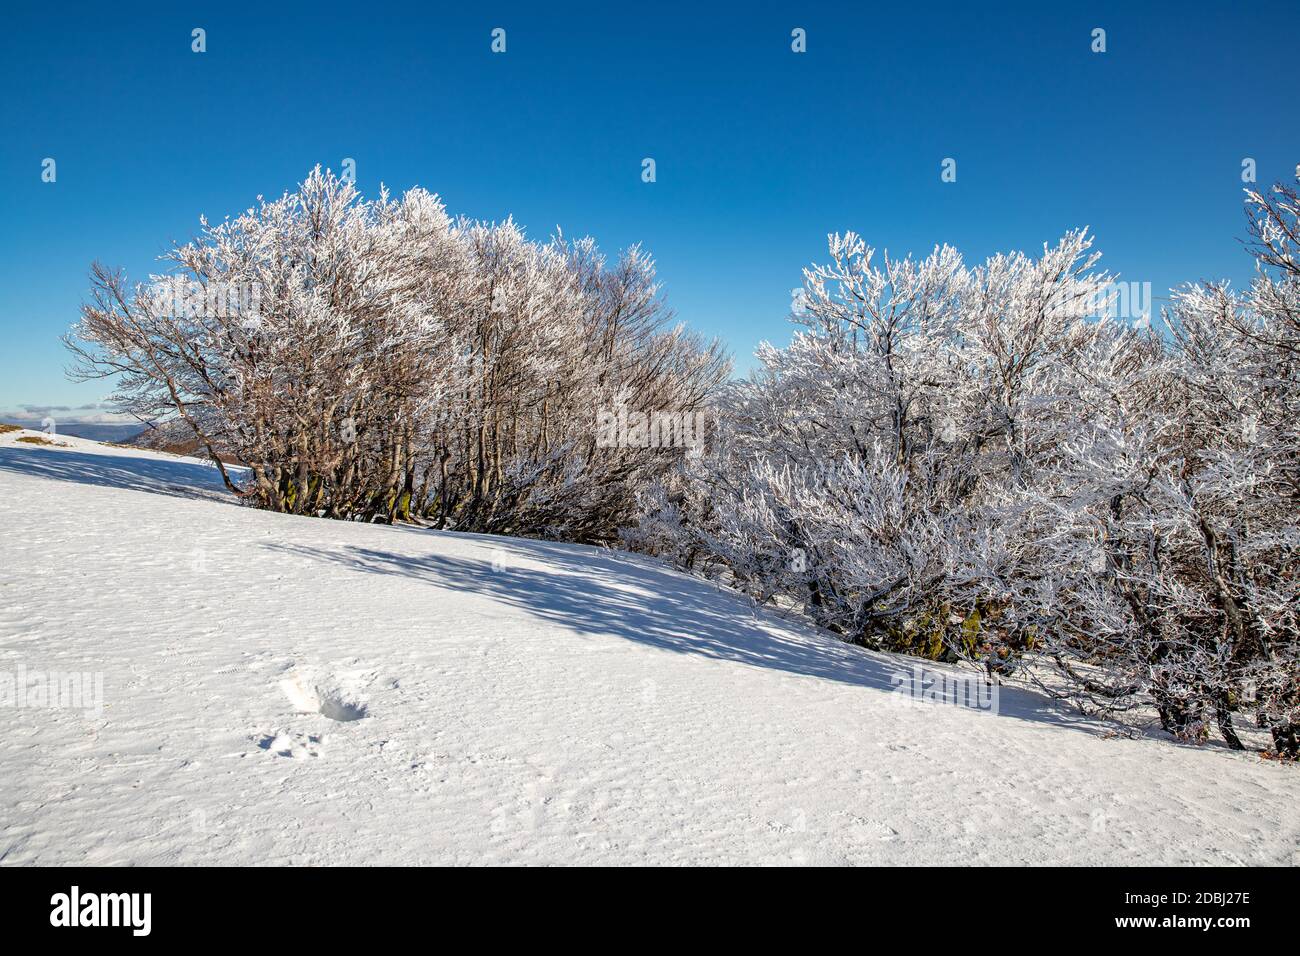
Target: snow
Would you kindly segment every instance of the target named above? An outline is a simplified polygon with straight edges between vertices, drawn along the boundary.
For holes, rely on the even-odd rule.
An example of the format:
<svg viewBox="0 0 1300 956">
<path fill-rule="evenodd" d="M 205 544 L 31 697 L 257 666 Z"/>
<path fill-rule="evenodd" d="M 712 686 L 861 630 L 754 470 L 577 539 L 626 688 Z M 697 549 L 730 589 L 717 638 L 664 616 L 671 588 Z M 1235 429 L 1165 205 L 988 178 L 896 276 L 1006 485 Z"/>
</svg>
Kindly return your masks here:
<svg viewBox="0 0 1300 956">
<path fill-rule="evenodd" d="M 1002 688 L 996 716 L 952 705 L 905 703 L 892 681 L 916 662 L 852 647 L 645 558 L 587 547 L 300 518 L 237 506 L 205 463 L 54 435 L 54 446 L 18 442 L 34 432 L 0 434 L 0 672 L 102 674 L 102 707 L 5 706 L 0 716 L 0 860 L 7 864 L 809 863 L 814 864 L 1287 864 L 1300 862 L 1300 771 L 1255 755 L 1114 736 L 1030 690 Z"/>
</svg>

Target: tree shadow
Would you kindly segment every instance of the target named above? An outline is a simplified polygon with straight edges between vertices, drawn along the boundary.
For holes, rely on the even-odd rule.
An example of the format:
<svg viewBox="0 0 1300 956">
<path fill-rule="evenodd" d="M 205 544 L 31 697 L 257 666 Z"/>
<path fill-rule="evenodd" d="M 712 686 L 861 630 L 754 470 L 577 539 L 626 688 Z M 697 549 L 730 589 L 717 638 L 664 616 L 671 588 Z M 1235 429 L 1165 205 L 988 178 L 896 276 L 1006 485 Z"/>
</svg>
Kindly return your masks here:
<svg viewBox="0 0 1300 956">
<path fill-rule="evenodd" d="M 403 576 L 446 590 L 486 594 L 539 619 L 592 637 L 624 639 L 655 648 L 898 694 L 900 698 L 918 684 L 961 675 L 978 678 L 973 671 L 855 647 L 809 625 L 785 620 L 770 611 L 755 608 L 736 594 L 670 569 L 647 557 L 593 547 L 412 529 L 412 533 L 448 535 L 496 550 L 502 560 L 455 557 L 437 554 L 412 555 L 356 546 L 331 549 L 279 543 L 263 544 L 267 549 L 339 565 L 359 572 Z M 1036 691 L 1005 686 L 998 688 L 997 714 L 1036 722 L 1055 724 L 1098 733 L 1104 725 L 1069 711 Z M 535 561 L 546 568 L 512 566 L 511 557 Z M 917 702 L 919 707 L 944 707 L 943 703 Z"/>
<path fill-rule="evenodd" d="M 188 498 L 199 498 L 237 503 L 225 487 L 215 467 L 192 461 L 129 454 L 114 455 L 81 452 L 59 448 L 27 447 L 0 445 L 0 470 L 63 481 Z"/>
</svg>

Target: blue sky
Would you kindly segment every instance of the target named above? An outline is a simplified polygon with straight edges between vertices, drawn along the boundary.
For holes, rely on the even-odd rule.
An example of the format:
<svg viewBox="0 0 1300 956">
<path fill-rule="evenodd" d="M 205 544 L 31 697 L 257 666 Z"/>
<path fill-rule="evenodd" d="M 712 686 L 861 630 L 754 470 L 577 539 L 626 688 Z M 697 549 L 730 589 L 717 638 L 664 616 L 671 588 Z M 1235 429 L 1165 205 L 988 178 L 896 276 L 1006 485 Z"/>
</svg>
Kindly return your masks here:
<svg viewBox="0 0 1300 956">
<path fill-rule="evenodd" d="M 352 156 L 363 193 L 421 185 L 439 193 L 452 211 L 490 220 L 512 214 L 533 236 L 592 234 L 608 252 L 639 241 L 655 254 L 670 302 L 688 325 L 727 340 L 743 370 L 758 340 L 787 341 L 789 298 L 804 265 L 823 258 L 826 232 L 853 228 L 878 247 L 923 253 L 945 241 L 975 259 L 1006 248 L 1037 249 L 1072 226 L 1091 225 L 1108 268 L 1156 289 L 1200 278 L 1250 279 L 1250 262 L 1242 251 L 1241 161 L 1255 158 L 1261 185 L 1292 174 L 1300 157 L 1300 113 L 1293 90 L 1298 11 L 1294 3 L 1026 3 L 463 4 L 460 11 L 423 4 L 107 4 L 17 4 L 0 23 L 0 415 L 27 405 L 92 405 L 107 395 L 105 384 L 70 385 L 58 336 L 75 320 L 94 258 L 144 278 L 169 241 L 190 238 L 201 213 L 217 219 L 292 187 L 316 163 L 335 168 Z M 1092 28 L 1107 30 L 1107 53 L 1090 52 Z M 489 51 L 494 27 L 508 31 L 505 55 Z M 807 30 L 807 54 L 790 51 L 794 27 Z M 190 52 L 194 27 L 207 30 L 207 53 Z M 57 159 L 57 182 L 40 182 L 44 157 Z M 642 158 L 656 159 L 657 183 L 641 182 Z M 957 159 L 957 182 L 942 183 L 943 158 Z"/>
</svg>

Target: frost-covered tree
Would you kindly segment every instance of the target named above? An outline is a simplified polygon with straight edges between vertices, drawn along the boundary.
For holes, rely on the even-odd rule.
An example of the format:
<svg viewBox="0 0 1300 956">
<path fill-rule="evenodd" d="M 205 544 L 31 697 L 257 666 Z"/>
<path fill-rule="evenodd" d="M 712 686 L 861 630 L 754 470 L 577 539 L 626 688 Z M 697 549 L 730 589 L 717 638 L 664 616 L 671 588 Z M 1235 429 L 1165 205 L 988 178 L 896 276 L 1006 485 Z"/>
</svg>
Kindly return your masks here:
<svg viewBox="0 0 1300 956">
<path fill-rule="evenodd" d="M 1242 747 L 1233 716 L 1238 713 L 1271 732 L 1277 751 L 1294 757 L 1300 752 L 1300 463 L 1300 284 L 1296 264 L 1297 209 L 1295 190 L 1279 186 L 1271 196 L 1249 193 L 1251 247 L 1260 268 L 1250 288 L 1236 294 L 1224 283 L 1185 288 L 1174 295 L 1160 357 L 1147 353 L 1124 369 L 1108 368 L 1110 400 L 1075 431 L 1055 472 L 1057 495 L 1069 485 L 1076 500 L 1068 507 L 1056 509 L 1054 542 L 1068 550 L 1042 556 L 1057 572 L 1057 617 L 1068 622 L 1056 635 L 1057 649 L 1099 666 L 1107 684 L 1077 675 L 1086 692 L 1114 700 L 1151 699 L 1166 730 L 1188 739 L 1202 739 L 1214 724 L 1230 746 Z M 1098 574 L 1082 583 L 1069 549 L 1095 543 Z"/>
<path fill-rule="evenodd" d="M 968 269 L 953 248 L 940 248 L 921 261 L 885 259 L 877 266 L 874 251 L 853 234 L 830 237 L 831 265 L 806 270 L 798 332 L 788 349 L 760 348 L 761 370 L 729 390 L 721 407 L 723 440 L 694 470 L 695 493 L 710 499 L 711 522 L 687 531 L 698 536 L 697 550 L 724 561 L 730 574 L 762 599 L 785 592 L 805 602 L 815 619 L 863 644 L 899 648 L 923 647 L 934 656 L 970 637 L 973 620 L 990 612 L 1002 596 L 995 581 L 1006 544 L 989 511 L 1009 489 L 1027 484 L 1042 437 L 1037 413 L 1051 385 L 1050 359 L 1085 322 L 1078 307 L 1105 277 L 1089 275 L 1088 239 L 1076 232 L 1036 259 L 1011 255 Z"/>
<path fill-rule="evenodd" d="M 511 220 L 493 224 L 450 218 L 438 198 L 421 189 L 364 202 L 351 184 L 317 168 L 297 190 L 214 226 L 165 255 L 173 271 L 131 289 L 122 276 L 95 265 L 92 296 L 67 343 L 78 360 L 74 375 L 115 378 L 117 406 L 147 421 L 173 418 L 219 466 L 228 485 L 260 507 L 293 513 L 382 521 L 426 519 L 441 527 L 607 541 L 629 517 L 637 489 L 673 462 L 659 449 L 595 447 L 597 410 L 617 391 L 648 407 L 699 408 L 730 369 L 720 347 L 670 327 L 651 258 L 635 247 L 610 266 L 590 240 L 531 242 Z M 222 459 L 249 466 L 248 482 L 234 482 Z"/>
<path fill-rule="evenodd" d="M 994 677 L 1018 670 L 1086 706 L 1112 713 L 1150 704 L 1168 731 L 1189 741 L 1203 739 L 1214 726 L 1231 746 L 1242 746 L 1234 714 L 1269 730 L 1278 753 L 1300 755 L 1300 639 L 1297 628 L 1300 531 L 1300 294 L 1296 192 L 1280 186 L 1271 196 L 1249 193 L 1251 247 L 1261 269 L 1250 289 L 1237 294 L 1223 284 L 1188 288 L 1176 294 L 1162 332 L 1091 314 L 1109 283 L 1083 233 L 1071 233 L 1036 259 L 1014 253 L 970 267 L 946 246 L 919 261 L 882 259 L 853 234 L 830 237 L 830 264 L 806 270 L 796 335 L 788 348 L 761 347 L 759 370 L 720 395 L 718 436 L 708 452 L 641 495 L 642 519 L 627 539 L 701 573 L 719 575 L 760 600 L 794 600 L 821 624 L 863 645 L 977 663 Z"/>
</svg>

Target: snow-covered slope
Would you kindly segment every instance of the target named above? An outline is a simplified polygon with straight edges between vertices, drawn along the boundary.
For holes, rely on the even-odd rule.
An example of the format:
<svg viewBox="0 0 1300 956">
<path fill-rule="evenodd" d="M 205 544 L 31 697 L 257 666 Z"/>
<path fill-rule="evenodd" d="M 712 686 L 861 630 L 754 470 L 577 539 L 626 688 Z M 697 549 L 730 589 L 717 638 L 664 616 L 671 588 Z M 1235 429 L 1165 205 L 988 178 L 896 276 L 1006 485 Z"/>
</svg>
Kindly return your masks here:
<svg viewBox="0 0 1300 956">
<path fill-rule="evenodd" d="M 59 447 L 17 442 L 32 432 L 0 435 L 0 675 L 102 674 L 102 709 L 0 706 L 0 860 L 7 864 L 220 863 L 1299 863 L 1300 771 L 1246 754 L 1111 737 L 1030 691 L 1003 689 L 996 717 L 942 703 L 905 706 L 890 678 L 914 662 L 855 649 L 644 559 L 590 548 L 259 514 L 232 503 L 212 468 L 192 460 L 58 436 Z"/>
</svg>

